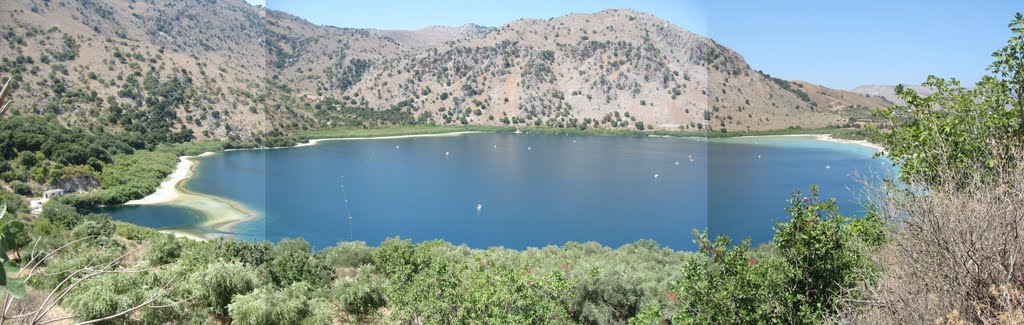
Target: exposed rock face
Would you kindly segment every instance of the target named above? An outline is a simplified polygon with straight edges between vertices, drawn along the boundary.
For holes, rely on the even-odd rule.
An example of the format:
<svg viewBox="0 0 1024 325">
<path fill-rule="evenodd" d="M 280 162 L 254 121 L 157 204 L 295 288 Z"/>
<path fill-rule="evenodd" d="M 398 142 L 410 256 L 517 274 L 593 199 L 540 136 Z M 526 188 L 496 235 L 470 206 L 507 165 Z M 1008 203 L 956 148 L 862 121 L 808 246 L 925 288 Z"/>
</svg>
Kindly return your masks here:
<svg viewBox="0 0 1024 325">
<path fill-rule="evenodd" d="M 751 69 L 739 54 L 707 38 L 689 32 L 649 14 L 621 8 L 592 14 L 574 14 L 547 20 L 523 19 L 495 28 L 469 24 L 459 27 L 430 27 L 414 31 L 395 31 L 318 26 L 291 15 L 250 5 L 241 0 L 196 0 L 136 2 L 124 0 L 50 1 L 22 0 L 0 7 L 1 26 L 7 46 L 0 48 L 0 75 L 15 75 L 20 80 L 14 109 L 22 113 L 56 113 L 65 124 L 104 127 L 144 133 L 191 129 L 198 138 L 247 138 L 297 129 L 362 123 L 359 119 L 380 117 L 367 113 L 352 115 L 350 108 L 401 114 L 438 123 L 541 125 L 569 127 L 759 130 L 793 126 L 816 127 L 843 123 L 844 108 L 886 106 L 882 97 L 860 95 L 799 82 L 779 80 Z"/>
</svg>

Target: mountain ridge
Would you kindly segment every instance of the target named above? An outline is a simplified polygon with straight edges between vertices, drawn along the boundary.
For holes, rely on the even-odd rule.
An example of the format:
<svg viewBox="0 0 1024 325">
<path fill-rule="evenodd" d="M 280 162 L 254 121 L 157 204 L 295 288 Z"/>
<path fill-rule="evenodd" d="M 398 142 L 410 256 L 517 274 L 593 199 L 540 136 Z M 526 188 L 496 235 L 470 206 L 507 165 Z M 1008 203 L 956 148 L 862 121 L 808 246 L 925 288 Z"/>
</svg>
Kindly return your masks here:
<svg viewBox="0 0 1024 325">
<path fill-rule="evenodd" d="M 432 26 L 410 32 L 315 25 L 299 17 L 236 0 L 206 1 L 197 0 L 135 2 L 116 0 L 52 1 L 18 1 L 0 11 L 13 19 L 0 23 L 10 44 L 0 50 L 4 59 L 0 73 L 14 75 L 19 84 L 13 109 L 24 114 L 56 114 L 64 123 L 147 134 L 194 131 L 194 138 L 256 138 L 314 128 L 342 126 L 363 127 L 399 123 L 510 125 L 540 125 L 554 127 L 705 130 L 754 130 L 841 125 L 844 108 L 883 105 L 882 100 L 850 100 L 852 93 L 829 89 L 830 96 L 809 95 L 799 88 L 809 83 L 778 80 L 752 69 L 736 51 L 649 14 L 627 9 L 610 9 L 592 14 L 573 14 L 547 19 L 520 19 L 495 28 L 471 24 L 456 27 Z"/>
</svg>

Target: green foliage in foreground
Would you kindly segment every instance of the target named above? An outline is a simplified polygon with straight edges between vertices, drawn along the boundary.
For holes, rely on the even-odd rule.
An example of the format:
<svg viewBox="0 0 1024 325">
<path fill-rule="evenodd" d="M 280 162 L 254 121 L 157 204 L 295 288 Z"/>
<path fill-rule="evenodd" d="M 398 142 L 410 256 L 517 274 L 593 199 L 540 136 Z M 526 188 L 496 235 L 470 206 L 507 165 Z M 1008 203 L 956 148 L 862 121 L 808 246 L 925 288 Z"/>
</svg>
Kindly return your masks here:
<svg viewBox="0 0 1024 325">
<path fill-rule="evenodd" d="M 995 60 L 988 68 L 991 73 L 969 88 L 962 86 L 958 80 L 930 76 L 923 85 L 935 89 L 934 94 L 922 97 L 909 88 L 897 87 L 897 93 L 907 102 L 907 106 L 894 106 L 879 111 L 876 115 L 888 122 L 889 128 L 881 131 L 874 140 L 886 147 L 886 155 L 901 166 L 900 178 L 905 182 L 932 185 L 947 182 L 962 186 L 978 180 L 974 177 L 999 177 L 994 173 L 1016 166 L 1024 135 L 1024 46 L 1024 18 L 1019 13 L 1010 25 L 1013 35 L 1004 47 L 992 54 Z"/>
<path fill-rule="evenodd" d="M 21 298 L 25 296 L 26 292 L 24 280 L 15 276 L 20 270 L 17 265 L 7 256 L 6 252 L 18 249 L 24 245 L 28 238 L 28 234 L 25 223 L 13 216 L 7 217 L 7 206 L 5 202 L 0 201 L 0 265 L 0 291 L 17 298 Z"/>
<path fill-rule="evenodd" d="M 84 281 L 61 301 L 61 306 L 83 320 L 110 315 L 149 300 L 162 308 L 140 308 L 110 323 L 153 323 L 326 324 L 344 322 L 396 323 L 509 323 L 649 324 L 670 321 L 681 324 L 732 323 L 817 323 L 836 311 L 846 289 L 870 281 L 874 273 L 865 253 L 880 241 L 881 223 L 875 218 L 849 218 L 838 215 L 834 200 L 818 200 L 814 188 L 806 199 L 797 192 L 790 202 L 788 222 L 778 224 L 773 242 L 753 250 L 746 242 L 733 248 L 728 238 L 709 239 L 705 233 L 697 233 L 698 252 L 676 252 L 646 239 L 614 249 L 594 243 L 577 243 L 522 250 L 495 248 L 479 250 L 438 241 L 417 243 L 392 237 L 375 248 L 360 242 L 343 243 L 314 252 L 303 239 L 283 240 L 276 244 L 225 239 L 197 242 L 158 233 L 151 229 L 115 222 L 98 215 L 81 215 L 68 205 L 50 205 L 28 230 L 43 249 L 78 240 L 45 263 L 29 284 L 43 292 L 66 285 L 65 278 Z M 110 267 L 114 272 L 87 278 L 76 270 Z"/>
<path fill-rule="evenodd" d="M 876 216 L 870 215 L 864 218 L 850 218 L 839 215 L 835 199 L 819 200 L 816 187 L 812 187 L 810 194 L 804 198 L 800 192 L 794 193 L 789 206 L 790 220 L 777 224 L 775 235 L 768 252 L 752 252 L 748 241 L 732 248 L 730 239 L 723 237 L 710 240 L 705 233 L 695 233 L 697 244 L 707 259 L 686 265 L 683 272 L 685 280 L 678 283 L 676 290 L 681 304 L 672 319 L 675 324 L 820 323 L 824 317 L 837 311 L 840 306 L 839 300 L 846 290 L 873 278 L 875 272 L 866 253 L 879 243 L 877 235 L 882 232 L 884 225 Z"/>
</svg>

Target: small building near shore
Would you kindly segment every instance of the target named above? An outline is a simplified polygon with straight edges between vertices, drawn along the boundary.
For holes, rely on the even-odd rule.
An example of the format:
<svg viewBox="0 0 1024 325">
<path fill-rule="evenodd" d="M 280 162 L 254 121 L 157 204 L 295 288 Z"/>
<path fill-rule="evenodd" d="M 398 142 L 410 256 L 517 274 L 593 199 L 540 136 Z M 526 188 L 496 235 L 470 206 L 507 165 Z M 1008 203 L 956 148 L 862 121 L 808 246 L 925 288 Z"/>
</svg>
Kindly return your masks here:
<svg viewBox="0 0 1024 325">
<path fill-rule="evenodd" d="M 64 190 L 60 189 L 52 189 L 43 192 L 43 198 L 48 199 L 64 195 Z"/>
</svg>

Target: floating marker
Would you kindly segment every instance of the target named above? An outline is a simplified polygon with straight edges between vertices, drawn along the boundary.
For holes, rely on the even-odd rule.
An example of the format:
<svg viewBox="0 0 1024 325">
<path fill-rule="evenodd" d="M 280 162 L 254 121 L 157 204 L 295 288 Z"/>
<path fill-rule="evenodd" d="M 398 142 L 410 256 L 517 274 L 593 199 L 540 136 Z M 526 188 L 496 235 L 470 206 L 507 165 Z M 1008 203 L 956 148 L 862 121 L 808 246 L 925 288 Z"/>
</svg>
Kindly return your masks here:
<svg viewBox="0 0 1024 325">
<path fill-rule="evenodd" d="M 478 204 L 476 208 L 478 212 L 482 210 L 482 206 L 483 208 L 482 204 Z"/>
<path fill-rule="evenodd" d="M 655 173 L 654 176 L 654 177 L 656 180 L 659 176 L 659 174 Z"/>
<path fill-rule="evenodd" d="M 450 152 L 445 152 L 445 156 L 447 160 L 448 156 L 449 158 Z"/>
<path fill-rule="evenodd" d="M 826 165 L 825 168 L 827 169 L 831 169 L 830 165 Z"/>
<path fill-rule="evenodd" d="M 675 165 L 679 165 L 679 162 L 677 161 L 674 162 Z"/>
<path fill-rule="evenodd" d="M 396 145 L 396 149 L 399 149 L 401 147 L 398 145 Z"/>
<path fill-rule="evenodd" d="M 528 150 L 532 150 L 532 147 L 528 147 Z"/>
<path fill-rule="evenodd" d="M 763 158 L 762 157 L 762 155 L 760 154 L 756 157 L 759 159 Z"/>
</svg>

